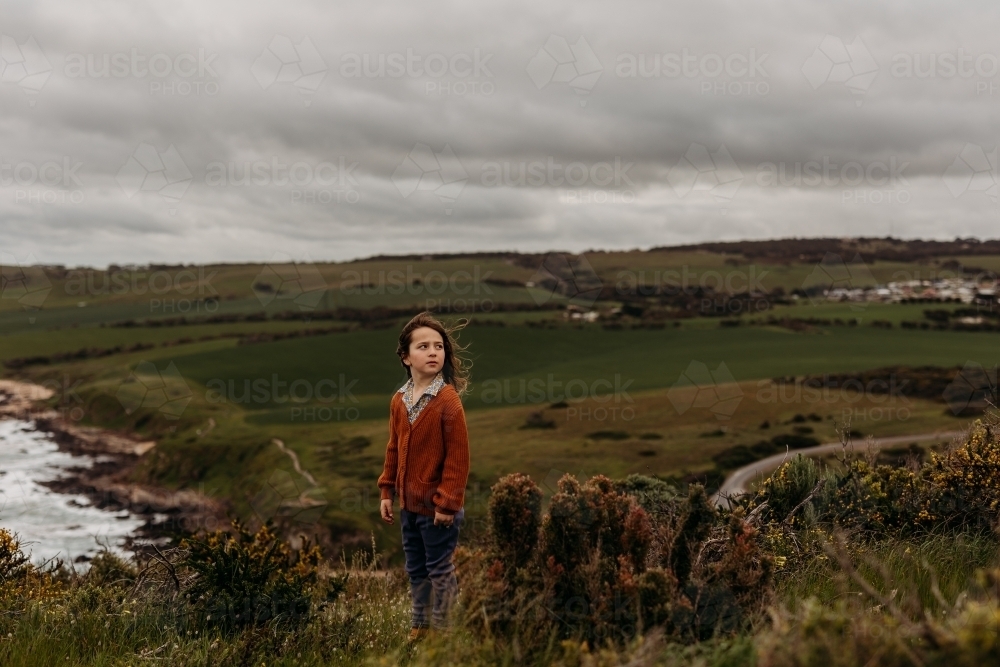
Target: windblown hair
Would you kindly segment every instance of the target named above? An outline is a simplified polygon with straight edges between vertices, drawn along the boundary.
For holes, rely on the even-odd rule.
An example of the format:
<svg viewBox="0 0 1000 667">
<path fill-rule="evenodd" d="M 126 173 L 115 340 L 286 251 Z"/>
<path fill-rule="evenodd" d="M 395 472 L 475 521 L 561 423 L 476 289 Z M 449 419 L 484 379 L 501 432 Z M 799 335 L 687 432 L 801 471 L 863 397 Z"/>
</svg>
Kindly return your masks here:
<svg viewBox="0 0 1000 667">
<path fill-rule="evenodd" d="M 444 346 L 445 358 L 442 370 L 444 380 L 453 386 L 460 396 L 467 391 L 470 380 L 471 361 L 460 355 L 467 349 L 459 345 L 456 338 L 453 334 L 465 327 L 468 321 L 464 321 L 454 327 L 447 327 L 428 311 L 424 311 L 413 317 L 403 328 L 400 334 L 396 352 L 409 377 L 412 377 L 411 369 L 403 362 L 403 358 L 408 354 L 413 331 L 422 327 L 427 327 L 436 331 L 441 335 Z"/>
</svg>

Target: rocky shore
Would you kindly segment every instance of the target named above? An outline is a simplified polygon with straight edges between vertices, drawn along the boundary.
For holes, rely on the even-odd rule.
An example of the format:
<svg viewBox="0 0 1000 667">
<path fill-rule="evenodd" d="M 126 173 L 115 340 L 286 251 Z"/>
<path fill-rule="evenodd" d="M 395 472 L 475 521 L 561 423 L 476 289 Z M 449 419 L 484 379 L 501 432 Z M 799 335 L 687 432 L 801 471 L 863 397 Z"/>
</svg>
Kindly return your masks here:
<svg viewBox="0 0 1000 667">
<path fill-rule="evenodd" d="M 143 543 L 157 542 L 177 533 L 221 529 L 229 525 L 224 503 L 193 490 L 168 490 L 130 481 L 131 473 L 144 456 L 156 447 L 156 442 L 138 440 L 127 434 L 77 424 L 43 403 L 53 396 L 53 391 L 40 385 L 0 378 L 0 419 L 16 419 L 33 423 L 36 429 L 49 435 L 61 450 L 82 457 L 89 463 L 72 469 L 55 481 L 46 483 L 47 488 L 60 493 L 81 494 L 89 498 L 95 507 L 112 511 L 127 511 L 143 520 L 143 526 L 133 540 L 135 547 L 140 548 Z"/>
</svg>

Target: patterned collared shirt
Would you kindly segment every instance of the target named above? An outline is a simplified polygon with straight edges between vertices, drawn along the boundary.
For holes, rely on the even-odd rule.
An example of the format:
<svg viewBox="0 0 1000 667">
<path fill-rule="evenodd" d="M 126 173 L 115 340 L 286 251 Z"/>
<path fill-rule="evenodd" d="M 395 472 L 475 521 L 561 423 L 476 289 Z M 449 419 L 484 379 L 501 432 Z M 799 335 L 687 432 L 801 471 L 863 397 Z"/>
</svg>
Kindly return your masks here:
<svg viewBox="0 0 1000 667">
<path fill-rule="evenodd" d="M 397 391 L 402 394 L 402 399 L 407 409 L 409 422 L 412 424 L 429 401 L 438 393 L 445 383 L 442 372 L 439 371 L 421 396 L 415 402 L 413 398 L 414 383 L 412 377 Z"/>
</svg>

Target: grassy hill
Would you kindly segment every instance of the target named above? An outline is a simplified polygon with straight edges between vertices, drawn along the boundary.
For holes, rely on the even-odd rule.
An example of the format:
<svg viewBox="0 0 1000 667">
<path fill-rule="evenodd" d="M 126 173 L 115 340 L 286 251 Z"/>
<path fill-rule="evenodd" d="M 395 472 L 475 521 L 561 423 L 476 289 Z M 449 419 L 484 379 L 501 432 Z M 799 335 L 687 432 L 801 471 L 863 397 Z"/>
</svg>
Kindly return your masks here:
<svg viewBox="0 0 1000 667">
<path fill-rule="evenodd" d="M 629 311 L 621 285 L 685 283 L 693 291 L 710 286 L 710 298 L 728 298 L 726 283 L 740 291 L 755 281 L 772 294 L 800 289 L 815 269 L 821 250 L 863 257 L 876 281 L 1000 267 L 1000 249 L 964 241 L 931 246 L 872 240 L 825 240 L 820 243 L 723 244 L 644 251 L 583 253 L 592 273 L 573 274 L 581 265 L 552 265 L 552 256 L 499 253 L 419 257 L 381 257 L 337 264 L 281 265 L 158 266 L 100 271 L 59 267 L 22 267 L 25 280 L 5 283 L 0 314 L 0 374 L 49 384 L 58 390 L 52 404 L 80 423 L 132 431 L 159 442 L 136 470 L 135 480 L 179 488 L 198 488 L 229 501 L 238 515 L 253 516 L 253 500 L 279 470 L 302 483 L 275 439 L 294 452 L 319 485 L 312 492 L 325 500 L 318 524 L 337 539 L 354 539 L 372 530 L 396 559 L 398 535 L 377 523 L 375 479 L 382 465 L 389 397 L 406 377 L 393 352 L 398 331 L 410 312 L 430 307 L 452 322 L 464 315 L 474 320 L 460 335 L 473 361 L 473 388 L 465 401 L 474 452 L 469 505 L 472 517 L 484 511 L 487 489 L 500 475 L 521 470 L 542 481 L 567 471 L 618 477 L 637 472 L 678 478 L 715 469 L 713 458 L 729 448 L 796 432 L 795 415 L 816 414 L 810 438 L 836 440 L 836 424 L 874 435 L 920 433 L 963 424 L 938 397 L 901 398 L 836 393 L 831 400 L 765 398 L 770 378 L 854 372 L 889 367 L 996 365 L 997 332 L 903 329 L 901 323 L 925 320 L 926 308 L 957 309 L 957 304 L 855 304 L 784 300 L 727 321 L 664 310 Z M 175 403 L 153 407 L 131 403 L 151 367 L 160 375 L 176 368 Z M 602 313 L 596 323 L 570 319 L 564 306 L 576 304 Z M 690 385 L 700 363 L 713 374 L 701 399 Z M 554 266 L 571 272 L 557 277 L 579 288 L 579 293 L 544 282 Z M 767 323 L 769 318 L 824 322 L 795 328 Z M 26 308 L 25 294 L 37 294 L 48 288 L 40 308 Z M 711 410 L 723 395 L 735 404 L 726 415 Z M 303 400 L 282 400 L 289 390 Z"/>
</svg>

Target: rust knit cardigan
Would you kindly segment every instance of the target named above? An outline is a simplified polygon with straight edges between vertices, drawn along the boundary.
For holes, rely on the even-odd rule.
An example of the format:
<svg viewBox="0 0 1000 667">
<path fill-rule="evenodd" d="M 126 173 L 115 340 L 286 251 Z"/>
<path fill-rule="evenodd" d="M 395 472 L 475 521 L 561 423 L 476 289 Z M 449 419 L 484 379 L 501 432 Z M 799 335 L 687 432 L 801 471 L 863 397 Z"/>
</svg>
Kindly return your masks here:
<svg viewBox="0 0 1000 667">
<path fill-rule="evenodd" d="M 446 383 L 434 397 L 429 400 L 411 426 L 401 392 L 396 392 L 390 402 L 390 430 L 383 471 L 378 480 L 381 499 L 392 499 L 398 494 L 403 509 L 432 517 L 437 512 L 454 515 L 463 507 L 470 462 L 468 437 L 464 411 L 459 395 L 452 385 Z"/>
</svg>

